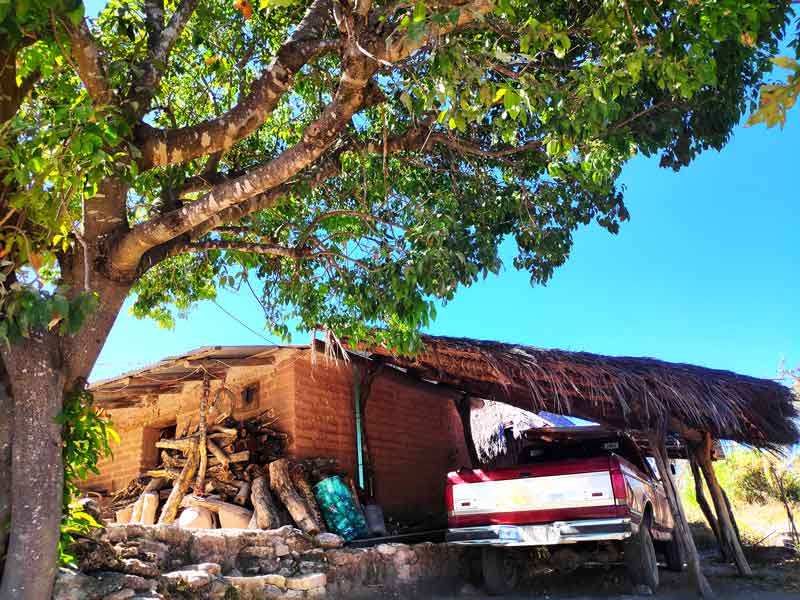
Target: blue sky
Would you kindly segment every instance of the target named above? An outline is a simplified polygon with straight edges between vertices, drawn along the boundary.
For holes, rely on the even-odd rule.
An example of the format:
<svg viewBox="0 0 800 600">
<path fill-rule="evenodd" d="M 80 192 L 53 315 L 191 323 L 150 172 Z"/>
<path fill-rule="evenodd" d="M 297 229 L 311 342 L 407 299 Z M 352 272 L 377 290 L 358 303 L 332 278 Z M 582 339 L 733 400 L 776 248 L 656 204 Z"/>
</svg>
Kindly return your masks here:
<svg viewBox="0 0 800 600">
<path fill-rule="evenodd" d="M 527 274 L 510 268 L 513 247 L 504 247 L 507 270 L 460 292 L 454 301 L 441 309 L 429 333 L 491 339 L 617 355 L 647 356 L 726 369 L 761 377 L 774 377 L 782 358 L 788 367 L 800 365 L 800 206 L 797 189 L 800 140 L 800 110 L 794 110 L 785 129 L 737 128 L 729 145 L 721 152 L 708 152 L 679 173 L 658 168 L 657 159 L 636 158 L 625 167 L 622 177 L 631 218 L 614 237 L 595 225 L 576 231 L 574 253 L 546 287 L 530 287 Z M 256 334 L 209 302 L 199 305 L 171 331 L 160 329 L 154 322 L 137 320 L 122 309 L 91 378 L 104 378 L 200 345 L 265 344 L 262 311 L 249 292 L 238 295 L 224 292 L 217 302 Z M 101 2 L 89 0 L 87 13 L 95 14 Z"/>
<path fill-rule="evenodd" d="M 460 292 L 455 300 L 441 309 L 430 333 L 474 337 L 618 355 L 647 356 L 726 369 L 761 377 L 774 377 L 781 357 L 790 366 L 800 365 L 800 227 L 797 185 L 800 112 L 793 112 L 785 129 L 737 128 L 730 144 L 721 152 L 708 152 L 679 173 L 658 168 L 657 159 L 636 158 L 626 166 L 622 177 L 631 218 L 615 237 L 595 226 L 576 231 L 573 255 L 546 287 L 530 287 L 526 273 L 509 269 Z M 123 309 L 95 368 L 93 379 L 107 377 L 161 357 L 203 345 L 266 343 L 211 303 L 202 303 L 171 331 L 161 329 L 153 322 L 136 320 Z M 250 294 L 222 294 L 217 302 L 259 333 L 265 324 L 257 304 Z M 511 247 L 504 250 L 510 266 Z"/>
</svg>

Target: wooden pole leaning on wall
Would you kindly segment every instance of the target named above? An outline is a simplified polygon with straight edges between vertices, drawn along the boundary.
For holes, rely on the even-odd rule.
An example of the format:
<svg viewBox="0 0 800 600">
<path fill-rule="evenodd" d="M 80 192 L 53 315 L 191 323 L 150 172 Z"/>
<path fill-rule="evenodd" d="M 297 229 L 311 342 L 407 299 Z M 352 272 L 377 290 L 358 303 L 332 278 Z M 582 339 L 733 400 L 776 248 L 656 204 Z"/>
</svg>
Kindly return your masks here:
<svg viewBox="0 0 800 600">
<path fill-rule="evenodd" d="M 206 371 L 203 376 L 202 393 L 199 408 L 199 440 L 198 444 L 199 460 L 199 464 L 196 482 L 194 488 L 194 494 L 198 496 L 205 496 L 205 480 L 208 463 L 207 450 L 207 423 L 208 401 L 210 389 L 210 378 Z"/>
<path fill-rule="evenodd" d="M 710 493 L 717 517 L 722 545 L 728 556 L 733 559 L 741 576 L 752 576 L 752 571 L 745 556 L 734 524 L 735 519 L 726 500 L 725 495 L 716 477 L 711 458 L 711 452 L 713 441 L 709 433 L 705 432 L 702 435 L 702 443 L 692 446 L 692 454 L 702 472 Z"/>
<path fill-rule="evenodd" d="M 690 530 L 686 516 L 681 503 L 677 488 L 668 465 L 668 457 L 665 444 L 666 432 L 663 430 L 651 431 L 649 435 L 649 442 L 651 450 L 655 459 L 674 522 L 673 535 L 680 535 L 680 544 L 686 552 L 686 558 L 688 566 L 688 572 L 699 594 L 704 598 L 715 598 L 714 594 L 701 568 L 699 555 Z"/>
</svg>

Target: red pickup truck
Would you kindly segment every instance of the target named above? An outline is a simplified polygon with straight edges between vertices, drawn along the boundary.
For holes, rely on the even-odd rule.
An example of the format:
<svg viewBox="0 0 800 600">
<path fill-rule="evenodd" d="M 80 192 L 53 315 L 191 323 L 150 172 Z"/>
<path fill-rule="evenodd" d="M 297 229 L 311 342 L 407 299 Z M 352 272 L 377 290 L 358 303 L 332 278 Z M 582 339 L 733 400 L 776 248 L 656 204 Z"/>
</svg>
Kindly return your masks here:
<svg viewBox="0 0 800 600">
<path fill-rule="evenodd" d="M 529 547 L 548 547 L 553 568 L 568 570 L 587 563 L 611 564 L 624 562 L 633 583 L 657 588 L 659 579 L 657 551 L 663 553 L 669 569 L 682 570 L 684 565 L 679 547 L 672 535 L 673 523 L 662 484 L 635 442 L 627 435 L 597 427 L 567 428 L 531 430 L 526 433 L 515 466 L 490 470 L 461 470 L 448 474 L 446 493 L 448 516 L 447 540 L 452 543 L 482 546 L 482 568 L 486 588 L 492 595 L 510 592 L 517 584 L 520 563 Z"/>
</svg>

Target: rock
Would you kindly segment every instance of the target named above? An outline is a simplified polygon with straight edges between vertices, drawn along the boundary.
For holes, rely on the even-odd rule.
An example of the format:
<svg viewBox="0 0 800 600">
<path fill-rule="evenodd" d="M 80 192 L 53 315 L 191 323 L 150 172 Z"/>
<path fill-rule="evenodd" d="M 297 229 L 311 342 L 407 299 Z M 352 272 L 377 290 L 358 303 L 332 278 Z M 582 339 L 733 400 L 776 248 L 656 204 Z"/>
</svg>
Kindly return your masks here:
<svg viewBox="0 0 800 600">
<path fill-rule="evenodd" d="M 391 555 L 395 554 L 397 550 L 397 546 L 393 544 L 379 544 L 376 548 L 378 552 L 384 555 Z"/>
<path fill-rule="evenodd" d="M 289 547 L 285 544 L 277 544 L 274 549 L 275 553 L 275 555 L 279 557 L 289 555 L 290 551 Z"/>
<path fill-rule="evenodd" d="M 326 586 L 327 578 L 324 573 L 313 573 L 287 578 L 286 581 L 286 588 L 290 590 L 309 590 L 313 588 L 322 587 Z"/>
<path fill-rule="evenodd" d="M 459 595 L 477 595 L 481 592 L 477 587 L 470 583 L 465 583 L 459 591 Z"/>
<path fill-rule="evenodd" d="M 142 578 L 138 576 L 119 573 L 101 571 L 89 576 L 74 570 L 60 568 L 57 574 L 54 589 L 53 600 L 82 600 L 102 598 L 127 588 L 137 591 L 153 591 L 156 586 L 155 581 Z"/>
<path fill-rule="evenodd" d="M 184 587 L 191 591 L 198 591 L 203 589 L 211 583 L 212 578 L 210 574 L 205 571 L 197 570 L 177 570 L 162 575 L 162 579 L 166 582 L 168 586 L 175 587 Z"/>
<path fill-rule="evenodd" d="M 128 600 L 136 595 L 135 591 L 129 588 L 126 588 L 108 595 L 104 596 L 102 600 Z"/>
<path fill-rule="evenodd" d="M 77 503 L 81 506 L 82 510 L 91 516 L 99 523 L 103 522 L 101 510 L 97 502 L 93 498 L 86 497 L 78 500 Z"/>
<path fill-rule="evenodd" d="M 195 570 L 204 571 L 213 576 L 217 576 L 221 574 L 222 570 L 221 565 L 217 563 L 207 562 L 192 565 L 188 565 L 182 568 L 182 570 Z"/>
<path fill-rule="evenodd" d="M 157 577 L 159 574 L 159 569 L 154 565 L 135 558 L 123 559 L 121 568 L 122 572 L 134 575 L 138 575 L 144 577 Z"/>
<path fill-rule="evenodd" d="M 313 588 L 306 591 L 305 597 L 325 597 L 327 593 L 326 587 L 321 587 Z"/>
<path fill-rule="evenodd" d="M 634 590 L 634 594 L 638 596 L 653 596 L 653 590 L 649 586 L 642 584 L 635 586 Z"/>
<path fill-rule="evenodd" d="M 279 576 L 273 575 L 259 575 L 250 577 L 235 577 L 227 576 L 223 578 L 223 581 L 230 586 L 234 587 L 239 593 L 240 598 L 243 600 L 270 598 L 282 598 L 284 593 L 285 580 Z"/>
<path fill-rule="evenodd" d="M 207 509 L 200 507 L 190 507 L 183 510 L 180 515 L 177 522 L 178 527 L 189 529 L 209 529 L 214 528 L 213 514 Z"/>
<path fill-rule="evenodd" d="M 344 541 L 341 537 L 335 534 L 331 533 L 321 533 L 316 536 L 316 542 L 321 548 L 326 549 L 334 549 L 342 547 Z"/>
<path fill-rule="evenodd" d="M 275 549 L 270 546 L 251 546 L 242 549 L 239 554 L 239 558 L 271 558 L 275 556 Z"/>
</svg>

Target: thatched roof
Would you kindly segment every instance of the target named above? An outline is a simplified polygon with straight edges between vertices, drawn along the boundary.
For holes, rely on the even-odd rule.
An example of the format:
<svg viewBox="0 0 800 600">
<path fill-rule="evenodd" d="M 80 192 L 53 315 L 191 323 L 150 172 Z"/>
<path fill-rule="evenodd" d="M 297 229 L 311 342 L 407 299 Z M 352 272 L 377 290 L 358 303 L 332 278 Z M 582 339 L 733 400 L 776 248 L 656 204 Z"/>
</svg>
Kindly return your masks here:
<svg viewBox="0 0 800 600">
<path fill-rule="evenodd" d="M 794 396 L 788 388 L 776 382 L 698 366 L 665 362 L 651 358 L 614 357 L 588 353 L 543 349 L 522 345 L 462 338 L 423 336 L 424 351 L 413 357 L 398 356 L 382 347 L 368 348 L 371 357 L 390 363 L 420 377 L 454 387 L 475 396 L 504 402 L 528 410 L 573 415 L 620 429 L 630 428 L 646 430 L 665 422 L 673 432 L 708 431 L 716 438 L 733 440 L 763 448 L 775 448 L 797 442 L 800 438 L 795 419 L 798 415 Z"/>
</svg>

